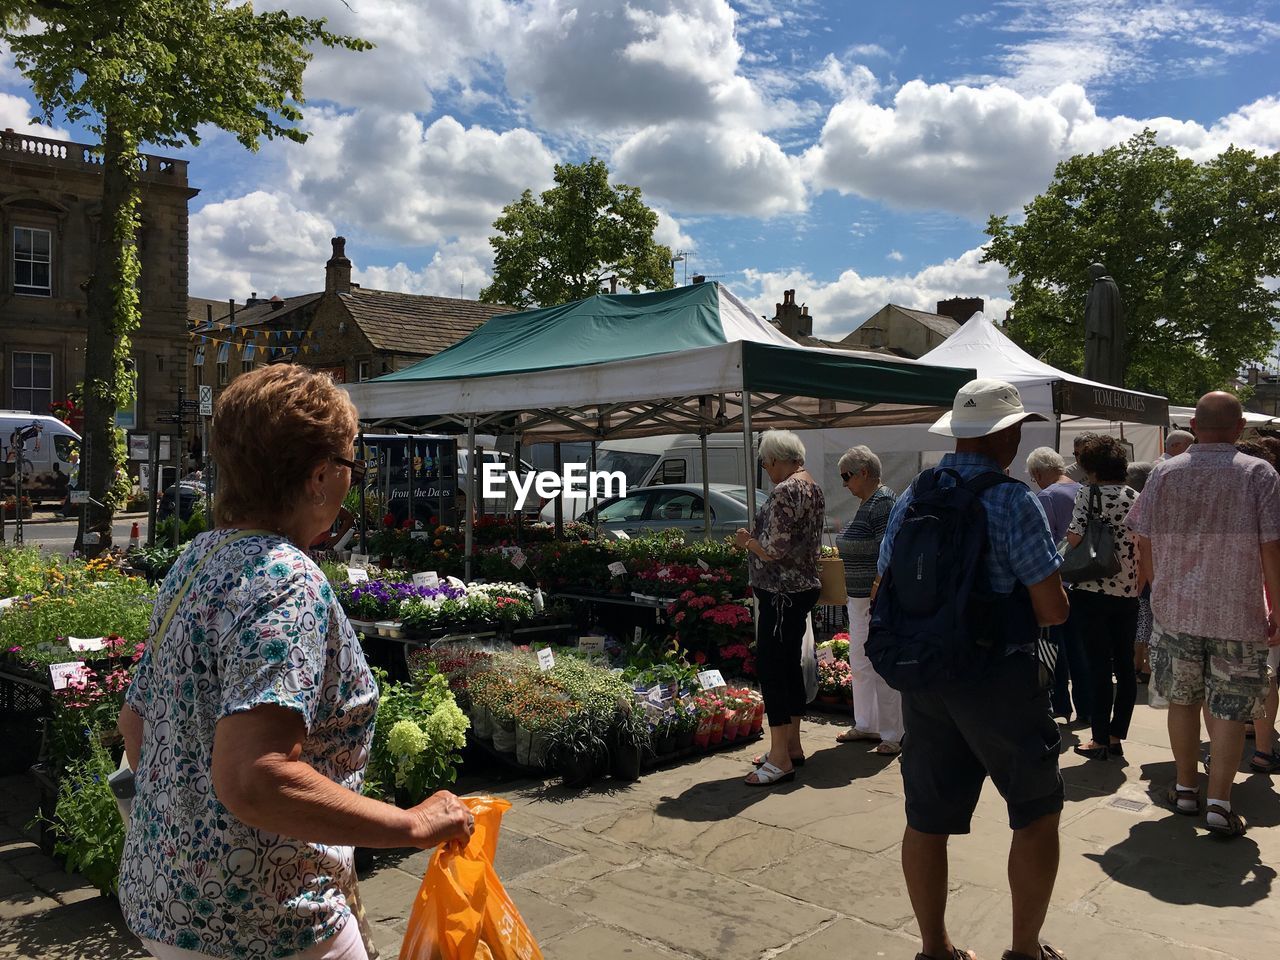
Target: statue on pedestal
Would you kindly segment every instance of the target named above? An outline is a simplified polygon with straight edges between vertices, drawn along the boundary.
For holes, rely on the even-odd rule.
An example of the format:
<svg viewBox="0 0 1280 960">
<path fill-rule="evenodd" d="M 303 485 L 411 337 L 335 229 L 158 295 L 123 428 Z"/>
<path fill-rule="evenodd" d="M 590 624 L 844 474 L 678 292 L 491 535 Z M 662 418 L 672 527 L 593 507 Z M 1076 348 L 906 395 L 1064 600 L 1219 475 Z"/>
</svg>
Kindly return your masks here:
<svg viewBox="0 0 1280 960">
<path fill-rule="evenodd" d="M 1127 354 L 1127 340 L 1123 307 L 1118 286 L 1102 264 L 1096 263 L 1089 267 L 1091 286 L 1085 303 L 1085 359 L 1083 375 L 1086 379 L 1123 388 Z"/>
</svg>

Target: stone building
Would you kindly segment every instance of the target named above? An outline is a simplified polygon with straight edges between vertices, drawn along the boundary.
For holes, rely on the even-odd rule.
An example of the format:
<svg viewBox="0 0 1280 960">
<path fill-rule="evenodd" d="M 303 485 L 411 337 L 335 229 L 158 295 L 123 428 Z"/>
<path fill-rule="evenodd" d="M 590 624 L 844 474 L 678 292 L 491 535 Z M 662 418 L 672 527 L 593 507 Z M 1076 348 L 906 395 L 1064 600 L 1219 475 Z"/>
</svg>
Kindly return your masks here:
<svg viewBox="0 0 1280 960">
<path fill-rule="evenodd" d="M 856 349 L 877 350 L 910 359 L 916 359 L 938 346 L 957 330 L 963 322 L 985 306 L 981 298 L 954 298 L 938 302 L 938 313 L 932 313 L 912 309 L 888 303 L 836 345 Z"/>
<path fill-rule="evenodd" d="M 338 382 L 357 382 L 407 367 L 454 344 L 495 314 L 514 312 L 516 308 L 465 299 L 418 295 L 366 289 L 351 281 L 352 265 L 345 252 L 345 238 L 332 239 L 332 255 L 324 266 L 324 290 L 288 297 L 250 298 L 241 306 L 221 305 L 212 324 L 205 322 L 194 324 L 193 384 L 213 385 L 215 394 L 236 376 L 265 362 L 298 362 L 328 373 Z"/>
<path fill-rule="evenodd" d="M 89 145 L 36 137 L 7 130 L 0 134 L 0 407 L 47 414 L 51 402 L 63 399 L 83 380 L 88 281 L 93 269 L 93 246 L 99 227 L 102 187 L 101 160 Z M 133 409 L 119 411 L 118 423 L 127 429 L 156 429 L 158 413 L 172 407 L 187 370 L 188 202 L 199 192 L 188 185 L 186 161 L 149 156 L 142 157 L 139 248 L 142 270 L 140 284 L 141 326 L 131 339 L 138 380 L 138 398 Z"/>
</svg>

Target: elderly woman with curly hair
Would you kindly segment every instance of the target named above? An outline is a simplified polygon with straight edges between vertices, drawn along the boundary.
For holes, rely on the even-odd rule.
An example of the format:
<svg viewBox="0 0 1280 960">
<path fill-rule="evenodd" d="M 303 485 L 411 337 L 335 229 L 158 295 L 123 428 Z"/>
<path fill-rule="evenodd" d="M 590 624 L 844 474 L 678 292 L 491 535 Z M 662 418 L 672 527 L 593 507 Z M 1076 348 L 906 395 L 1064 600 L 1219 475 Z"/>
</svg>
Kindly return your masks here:
<svg viewBox="0 0 1280 960">
<path fill-rule="evenodd" d="M 353 846 L 426 848 L 469 837 L 474 819 L 459 799 L 443 790 L 412 809 L 401 809 L 361 795 L 379 693 L 358 641 L 323 573 L 305 553 L 332 525 L 347 489 L 364 471 L 352 458 L 357 415 L 348 398 L 328 377 L 293 365 L 273 365 L 237 378 L 221 395 L 213 419 L 213 454 L 219 470 L 216 528 L 191 542 L 159 589 L 146 649 L 118 719 L 137 784 L 121 865 L 119 899 L 128 926 L 157 958 L 233 957 L 362 960 L 367 956 L 356 907 Z"/>
<path fill-rule="evenodd" d="M 755 518 L 754 530 L 739 529 L 734 539 L 749 552 L 749 577 L 757 607 L 757 665 L 770 731 L 770 751 L 756 759 L 757 769 L 745 779 L 749 786 L 767 786 L 795 779 L 795 766 L 804 763 L 800 726 L 807 700 L 801 661 L 801 648 L 809 616 L 820 594 L 818 560 L 825 507 L 824 493 L 804 466 L 805 448 L 799 438 L 790 431 L 770 430 L 761 435 L 757 458 L 775 486 Z"/>
</svg>

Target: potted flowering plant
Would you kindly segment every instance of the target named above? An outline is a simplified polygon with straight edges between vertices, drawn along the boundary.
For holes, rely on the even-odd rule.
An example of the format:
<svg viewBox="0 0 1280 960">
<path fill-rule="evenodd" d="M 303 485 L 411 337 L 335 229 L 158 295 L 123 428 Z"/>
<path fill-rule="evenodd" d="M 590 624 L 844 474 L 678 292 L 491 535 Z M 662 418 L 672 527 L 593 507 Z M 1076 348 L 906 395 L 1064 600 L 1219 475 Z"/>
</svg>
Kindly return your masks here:
<svg viewBox="0 0 1280 960">
<path fill-rule="evenodd" d="M 819 702 L 829 705 L 838 705 L 847 699 L 851 690 L 851 672 L 847 660 L 833 660 L 818 664 Z"/>
<path fill-rule="evenodd" d="M 633 701 L 621 699 L 614 714 L 611 730 L 610 755 L 610 775 L 616 779 L 631 783 L 639 778 L 642 760 L 646 752 L 651 749 L 651 739 L 649 723 L 643 712 L 633 709 Z"/>
<path fill-rule="evenodd" d="M 549 739 L 578 707 L 575 703 L 531 682 L 517 683 L 513 698 L 513 714 L 516 726 L 516 761 L 524 766 L 541 767 L 545 765 Z"/>
<path fill-rule="evenodd" d="M 376 671 L 380 684 L 380 699 L 369 763 L 369 776 L 374 788 L 384 791 L 392 787 L 397 805 L 415 806 L 432 792 L 454 781 L 469 722 L 457 705 L 444 675 L 433 673 L 413 684 L 388 683 L 384 673 Z"/>
</svg>

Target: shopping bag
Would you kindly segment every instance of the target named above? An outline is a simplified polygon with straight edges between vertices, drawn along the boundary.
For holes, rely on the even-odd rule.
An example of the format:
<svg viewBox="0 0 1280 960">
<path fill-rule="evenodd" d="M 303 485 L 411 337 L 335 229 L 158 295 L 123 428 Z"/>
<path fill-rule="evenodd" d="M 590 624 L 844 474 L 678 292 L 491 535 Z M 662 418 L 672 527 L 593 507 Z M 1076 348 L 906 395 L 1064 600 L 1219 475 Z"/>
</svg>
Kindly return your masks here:
<svg viewBox="0 0 1280 960">
<path fill-rule="evenodd" d="M 543 960 L 540 949 L 505 891 L 493 867 L 502 815 L 512 806 L 507 801 L 487 796 L 462 798 L 475 817 L 475 830 L 465 847 L 456 843 L 444 844 L 434 853 L 415 901 L 400 952 L 400 960 Z"/>
<path fill-rule="evenodd" d="M 806 704 L 814 701 L 819 691 L 819 682 L 816 655 L 816 646 L 812 614 L 806 618 L 806 630 L 802 643 L 801 662 L 805 686 Z"/>
</svg>

